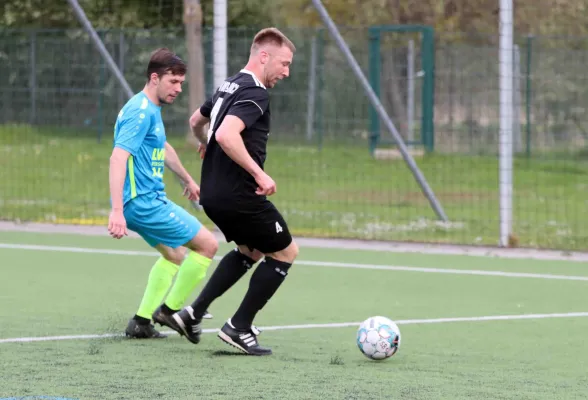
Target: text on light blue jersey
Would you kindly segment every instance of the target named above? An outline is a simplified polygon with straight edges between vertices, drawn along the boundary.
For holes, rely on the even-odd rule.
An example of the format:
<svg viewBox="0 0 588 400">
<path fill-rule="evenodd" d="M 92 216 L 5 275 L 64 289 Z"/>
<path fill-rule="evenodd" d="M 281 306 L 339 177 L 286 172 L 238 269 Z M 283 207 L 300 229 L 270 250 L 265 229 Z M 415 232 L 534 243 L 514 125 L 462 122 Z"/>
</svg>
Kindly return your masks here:
<svg viewBox="0 0 588 400">
<path fill-rule="evenodd" d="M 130 153 L 128 161 L 123 193 L 123 204 L 141 195 L 154 192 L 164 192 L 164 185 L 163 181 L 166 137 L 165 130 L 161 116 L 161 108 L 150 101 L 144 93 L 140 92 L 131 98 L 120 111 L 114 129 L 114 146 L 125 150 Z"/>
</svg>

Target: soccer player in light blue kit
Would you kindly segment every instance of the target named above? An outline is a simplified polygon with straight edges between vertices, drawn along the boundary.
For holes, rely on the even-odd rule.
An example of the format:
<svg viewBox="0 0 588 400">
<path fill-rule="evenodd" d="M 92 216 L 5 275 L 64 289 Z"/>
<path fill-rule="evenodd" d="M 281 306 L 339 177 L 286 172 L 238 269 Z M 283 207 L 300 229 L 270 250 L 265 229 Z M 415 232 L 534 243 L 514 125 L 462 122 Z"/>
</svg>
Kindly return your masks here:
<svg viewBox="0 0 588 400">
<path fill-rule="evenodd" d="M 115 126 L 114 147 L 110 161 L 109 179 L 112 209 L 109 219 L 108 231 L 117 240 L 128 234 L 128 229 L 136 232 L 151 246 L 158 250 L 161 255 L 151 270 L 143 297 L 137 312 L 126 327 L 126 336 L 134 338 L 160 338 L 166 337 L 155 329 L 150 320 L 181 332 L 171 315 L 182 308 L 187 297 L 204 278 L 208 267 L 218 248 L 217 239 L 193 215 L 167 198 L 163 178 L 165 166 L 178 175 L 185 183 L 184 194 L 191 200 L 199 200 L 200 188 L 182 165 L 176 152 L 167 141 L 161 114 L 161 105 L 172 103 L 182 90 L 181 86 L 185 79 L 186 65 L 182 60 L 168 49 L 161 48 L 153 52 L 147 68 L 147 82 L 143 90 L 128 101 L 119 113 Z M 169 289 L 169 295 L 162 302 Z M 173 278 L 177 275 L 176 279 L 172 286 Z"/>
</svg>

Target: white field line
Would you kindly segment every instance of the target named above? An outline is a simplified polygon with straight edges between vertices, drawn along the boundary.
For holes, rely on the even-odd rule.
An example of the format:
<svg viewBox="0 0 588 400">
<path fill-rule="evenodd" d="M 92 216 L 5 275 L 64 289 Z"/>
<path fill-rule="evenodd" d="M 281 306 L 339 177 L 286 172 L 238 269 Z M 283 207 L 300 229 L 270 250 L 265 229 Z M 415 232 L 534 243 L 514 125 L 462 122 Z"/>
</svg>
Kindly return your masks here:
<svg viewBox="0 0 588 400">
<path fill-rule="evenodd" d="M 516 278 L 531 278 L 557 280 L 588 281 L 588 276 L 575 276 L 548 274 L 526 273 L 484 270 L 467 270 L 403 266 L 368 264 L 334 262 L 326 261 L 314 261 L 296 260 L 295 265 L 301 265 L 323 267 L 332 267 L 362 269 L 415 272 L 449 274 L 466 275 L 489 276 Z M 103 249 L 51 246 L 0 243 L 0 249 L 11 249 L 60 252 L 81 253 L 112 255 L 145 256 L 158 256 L 159 253 L 152 251 L 135 251 L 125 250 Z M 214 260 L 220 260 L 222 257 L 217 256 Z"/>
<path fill-rule="evenodd" d="M 493 246 L 440 244 L 441 243 L 414 243 L 353 239 L 335 239 L 302 237 L 296 236 L 295 239 L 301 248 L 330 248 L 350 250 L 363 250 L 398 253 L 413 253 L 435 255 L 465 255 L 483 257 L 518 259 L 559 260 L 571 262 L 588 262 L 588 252 L 526 248 L 500 248 Z M 36 223 L 17 223 L 6 221 L 0 221 L 0 231 L 52 234 L 66 234 L 90 236 L 97 236 L 109 238 L 107 233 L 106 226 L 100 226 Z M 222 242 L 225 237 L 215 229 L 211 232 Z M 140 236 L 130 230 L 128 238 L 140 240 Z"/>
<path fill-rule="evenodd" d="M 536 314 L 508 315 L 471 317 L 440 318 L 434 319 L 420 319 L 400 320 L 394 321 L 399 325 L 448 323 L 457 322 L 509 321 L 514 320 L 531 320 L 555 318 L 571 318 L 588 317 L 588 312 L 574 312 L 572 313 Z M 23 343 L 68 340 L 97 339 L 124 337 L 122 334 L 88 334 L 86 335 L 72 335 L 56 336 L 34 337 L 27 337 L 0 339 L 0 344 L 11 343 Z M 288 330 L 309 329 L 359 327 L 360 322 L 347 322 L 345 323 L 309 324 L 275 326 L 261 327 L 260 330 L 265 331 L 275 331 Z M 202 333 L 216 333 L 219 329 L 204 329 Z M 164 334 L 177 334 L 173 331 L 165 331 Z"/>
</svg>

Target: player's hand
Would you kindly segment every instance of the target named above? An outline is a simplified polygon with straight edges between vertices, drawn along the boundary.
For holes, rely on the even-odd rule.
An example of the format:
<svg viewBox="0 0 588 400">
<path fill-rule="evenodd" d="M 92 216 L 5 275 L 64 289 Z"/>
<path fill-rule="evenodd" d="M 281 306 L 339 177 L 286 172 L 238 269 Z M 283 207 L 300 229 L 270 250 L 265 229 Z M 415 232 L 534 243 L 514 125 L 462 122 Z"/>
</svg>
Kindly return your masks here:
<svg viewBox="0 0 588 400">
<path fill-rule="evenodd" d="M 259 176 L 255 178 L 258 187 L 255 194 L 261 195 L 270 196 L 276 192 L 277 188 L 276 184 L 272 178 L 263 171 Z"/>
<path fill-rule="evenodd" d="M 205 154 L 207 145 L 205 144 L 200 143 L 198 149 L 199 154 L 201 159 L 204 159 Z"/>
<path fill-rule="evenodd" d="M 108 229 L 109 233 L 113 238 L 118 239 L 128 235 L 127 227 L 125 218 L 122 210 L 112 210 L 110 214 L 109 219 Z"/>
<path fill-rule="evenodd" d="M 183 195 L 189 197 L 187 198 L 191 201 L 198 201 L 200 196 L 200 187 L 192 180 L 188 182 L 184 188 Z"/>
</svg>

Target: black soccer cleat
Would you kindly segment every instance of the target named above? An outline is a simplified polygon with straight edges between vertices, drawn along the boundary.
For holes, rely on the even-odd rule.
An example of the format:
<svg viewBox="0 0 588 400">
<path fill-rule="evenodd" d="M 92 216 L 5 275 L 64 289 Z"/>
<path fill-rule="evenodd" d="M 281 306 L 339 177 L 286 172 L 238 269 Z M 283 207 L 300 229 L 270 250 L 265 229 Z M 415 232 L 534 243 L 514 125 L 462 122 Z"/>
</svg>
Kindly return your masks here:
<svg viewBox="0 0 588 400">
<path fill-rule="evenodd" d="M 160 306 L 155 311 L 152 316 L 153 321 L 161 326 L 166 326 L 172 329 L 181 335 L 182 331 L 180 327 L 176 321 L 173 317 L 173 314 L 167 314 L 162 311 L 162 307 Z"/>
<path fill-rule="evenodd" d="M 151 338 L 160 339 L 168 337 L 156 330 L 152 324 L 139 324 L 135 319 L 131 319 L 129 322 L 125 331 L 125 335 L 130 338 L 139 339 L 153 339 Z"/>
<path fill-rule="evenodd" d="M 186 337 L 191 343 L 197 344 L 200 342 L 200 338 L 202 331 L 201 324 L 202 318 L 195 318 L 193 309 L 191 306 L 187 306 L 187 307 L 172 315 L 172 317 L 176 323 L 180 330 L 178 332 L 182 335 Z"/>
<path fill-rule="evenodd" d="M 218 333 L 218 337 L 225 342 L 238 349 L 244 353 L 250 355 L 263 356 L 272 354 L 271 349 L 262 347 L 258 344 L 257 337 L 261 332 L 253 325 L 250 329 L 244 330 L 236 329 L 232 324 L 230 318 Z"/>
</svg>

